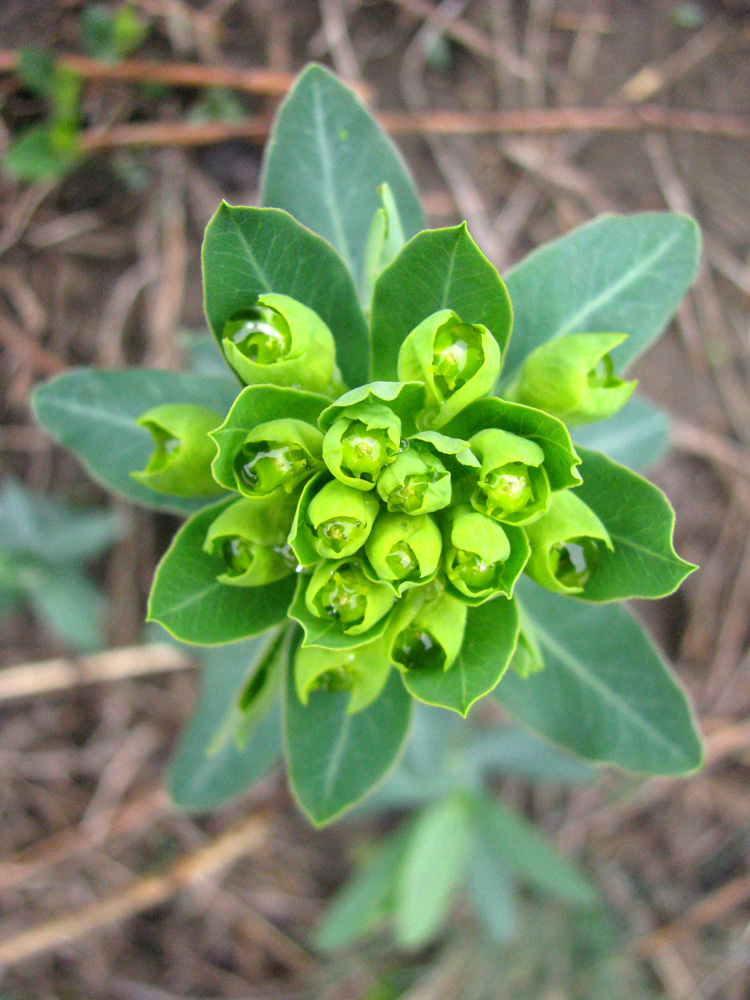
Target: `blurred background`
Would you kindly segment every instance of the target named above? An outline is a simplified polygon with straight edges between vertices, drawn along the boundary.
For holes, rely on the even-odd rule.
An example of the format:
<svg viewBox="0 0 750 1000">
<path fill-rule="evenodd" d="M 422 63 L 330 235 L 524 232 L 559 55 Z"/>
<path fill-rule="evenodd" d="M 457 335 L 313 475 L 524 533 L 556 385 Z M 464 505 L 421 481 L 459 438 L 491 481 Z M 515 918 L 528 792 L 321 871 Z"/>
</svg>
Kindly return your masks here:
<svg viewBox="0 0 750 1000">
<path fill-rule="evenodd" d="M 0 301 L 1 403 L 0 584 L 0 997 L 123 1000 L 338 998 L 369 1000 L 450 998 L 746 1000 L 750 993 L 750 678 L 748 671 L 750 576 L 750 4 L 737 0 L 285 0 L 142 0 L 93 4 L 76 0 L 0 0 Z M 490 777 L 502 800 L 524 813 L 597 885 L 602 905 L 589 917 L 523 889 L 514 929 L 490 942 L 460 892 L 440 936 L 420 953 L 400 952 L 386 932 L 359 947 L 325 955 L 310 939 L 330 899 L 394 820 L 392 812 L 364 815 L 315 834 L 298 814 L 277 771 L 238 802 L 206 816 L 184 816 L 169 806 L 163 773 L 197 693 L 196 661 L 182 650 L 153 647 L 143 625 L 150 575 L 177 522 L 111 499 L 30 420 L 29 392 L 38 381 L 76 365 L 205 366 L 199 253 L 203 229 L 222 196 L 235 204 L 256 204 L 261 151 L 272 113 L 295 72 L 314 58 L 355 84 L 393 133 L 418 180 L 431 226 L 467 221 L 475 239 L 502 272 L 532 248 L 603 212 L 670 209 L 695 215 L 705 234 L 701 275 L 669 331 L 635 370 L 645 394 L 673 414 L 673 447 L 650 471 L 677 509 L 677 550 L 702 567 L 673 598 L 638 608 L 691 691 L 706 739 L 707 767 L 692 778 L 641 780 L 602 770 L 572 784 L 552 771 L 535 781 L 521 769 Z"/>
</svg>

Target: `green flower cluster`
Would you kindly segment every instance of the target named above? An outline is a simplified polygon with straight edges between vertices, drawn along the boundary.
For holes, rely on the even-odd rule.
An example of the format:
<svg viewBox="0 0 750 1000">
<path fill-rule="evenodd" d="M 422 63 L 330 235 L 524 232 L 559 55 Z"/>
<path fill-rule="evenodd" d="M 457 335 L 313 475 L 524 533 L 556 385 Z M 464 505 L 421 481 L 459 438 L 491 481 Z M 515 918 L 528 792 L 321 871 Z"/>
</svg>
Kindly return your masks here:
<svg viewBox="0 0 750 1000">
<path fill-rule="evenodd" d="M 224 421 L 213 411 L 190 405 L 165 405 L 143 414 L 139 422 L 151 432 L 156 447 L 146 469 L 132 475 L 154 490 L 185 496 L 240 495 L 233 501 L 224 500 L 203 541 L 203 552 L 217 560 L 217 581 L 229 587 L 259 587 L 298 573 L 297 593 L 288 613 L 306 632 L 296 658 L 295 681 L 303 704 L 313 688 L 351 691 L 350 711 L 368 706 L 382 690 L 392 666 L 404 671 L 446 671 L 461 651 L 468 607 L 510 597 L 522 571 L 544 587 L 562 594 L 577 595 L 596 571 L 601 547 L 613 544 L 601 520 L 554 473 L 555 453 L 544 445 L 548 432 L 524 433 L 524 419 L 531 411 L 553 425 L 568 452 L 572 486 L 578 459 L 560 417 L 571 423 L 609 416 L 625 403 L 635 385 L 615 379 L 608 351 L 620 342 L 620 336 L 588 334 L 565 337 L 533 351 L 503 401 L 490 397 L 500 374 L 501 350 L 491 331 L 446 309 L 428 316 L 403 339 L 398 359 L 398 381 L 372 383 L 343 392 L 331 331 L 311 309 L 283 295 L 267 294 L 226 324 L 221 345 L 227 362 L 246 385 Z"/>
</svg>

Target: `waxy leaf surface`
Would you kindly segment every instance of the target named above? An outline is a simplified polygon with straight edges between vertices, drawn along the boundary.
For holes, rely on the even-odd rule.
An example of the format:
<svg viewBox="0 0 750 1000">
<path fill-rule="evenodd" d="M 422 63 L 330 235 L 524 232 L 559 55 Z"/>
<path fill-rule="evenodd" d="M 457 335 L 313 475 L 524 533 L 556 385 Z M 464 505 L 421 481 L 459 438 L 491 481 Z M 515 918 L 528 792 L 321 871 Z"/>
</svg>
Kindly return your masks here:
<svg viewBox="0 0 750 1000">
<path fill-rule="evenodd" d="M 346 714 L 350 694 L 319 690 L 310 694 L 307 706 L 300 704 L 294 687 L 293 666 L 290 660 L 286 689 L 285 736 L 290 786 L 299 804 L 316 826 L 321 826 L 331 821 L 362 798 L 387 774 L 399 756 L 408 732 L 412 710 L 412 701 L 394 670 L 383 692 L 371 706 L 353 715 Z"/>
<path fill-rule="evenodd" d="M 701 764 L 701 745 L 685 693 L 636 620 L 628 612 L 616 606 L 573 605 L 569 599 L 540 589 L 530 582 L 519 581 L 518 593 L 544 654 L 545 669 L 523 680 L 509 669 L 493 694 L 520 722 L 592 761 L 607 762 L 648 774 L 675 774 L 694 770 Z"/>
<path fill-rule="evenodd" d="M 516 645 L 519 623 L 515 601 L 497 597 L 478 606 L 469 608 L 463 643 L 457 659 L 448 670 L 423 668 L 403 672 L 404 684 L 414 697 L 427 704 L 449 709 L 465 716 L 475 701 L 492 691 L 507 668 Z"/>
<path fill-rule="evenodd" d="M 278 701 L 272 703 L 240 747 L 234 733 L 238 699 L 248 679 L 264 656 L 268 645 L 268 637 L 261 636 L 238 645 L 210 650 L 205 653 L 200 693 L 192 718 L 183 732 L 169 767 L 169 792 L 175 804 L 184 810 L 207 811 L 238 795 L 265 775 L 281 757 L 281 721 Z"/>
<path fill-rule="evenodd" d="M 387 182 L 395 201 L 404 233 L 408 239 L 424 227 L 424 218 L 414 184 L 399 152 L 354 93 L 323 67 L 314 65 L 303 71 L 281 107 L 265 153 L 261 191 L 261 204 L 285 210 L 336 248 L 360 286 L 364 287 L 364 270 L 366 241 L 375 212 L 382 207 L 377 188 Z"/>
<path fill-rule="evenodd" d="M 378 278 L 373 296 L 371 326 L 371 379 L 396 380 L 399 349 L 409 333 L 426 318 L 439 310 L 452 309 L 464 323 L 484 325 L 495 337 L 504 353 L 510 336 L 513 314 L 507 291 L 495 268 L 479 249 L 464 224 L 457 227 L 424 231 L 413 238 Z"/>
<path fill-rule="evenodd" d="M 697 269 L 700 240 L 696 223 L 686 216 L 667 213 L 644 213 L 626 216 L 602 216 L 530 254 L 505 276 L 515 315 L 514 331 L 507 355 L 503 379 L 508 380 L 515 374 L 527 354 L 548 340 L 579 332 L 608 332 L 629 334 L 629 338 L 615 353 L 618 367 L 633 360 L 657 338 L 693 281 Z"/>
<path fill-rule="evenodd" d="M 579 597 L 586 600 L 600 602 L 637 598 L 659 598 L 674 592 L 695 567 L 676 555 L 673 546 L 674 513 L 666 497 L 657 487 L 630 470 L 597 452 L 581 449 L 583 483 L 575 493 L 597 514 L 607 529 L 614 547 L 612 551 L 599 545 L 599 565 Z"/>
<path fill-rule="evenodd" d="M 156 621 L 182 642 L 210 646 L 233 642 L 256 635 L 285 620 L 296 582 L 296 575 L 259 587 L 235 587 L 217 582 L 217 577 L 225 568 L 220 556 L 204 552 L 202 548 L 209 525 L 235 499 L 234 497 L 199 512 L 189 519 L 176 535 L 157 568 L 149 600 L 148 620 Z"/>
<path fill-rule="evenodd" d="M 346 382 L 355 386 L 365 380 L 367 369 L 367 328 L 352 278 L 338 254 L 328 243 L 284 212 L 274 209 L 235 207 L 222 203 L 206 229 L 202 250 L 205 310 L 210 327 L 220 342 L 225 323 L 243 309 L 253 305 L 258 295 L 269 292 L 285 294 L 314 310 L 330 329 L 335 339 L 337 361 Z"/>
<path fill-rule="evenodd" d="M 615 415 L 607 420 L 577 427 L 572 432 L 574 444 L 602 452 L 615 461 L 637 471 L 642 471 L 658 459 L 667 446 L 669 434 L 669 420 L 666 413 L 637 394 Z"/>
<path fill-rule="evenodd" d="M 35 391 L 32 405 L 38 420 L 60 443 L 75 451 L 93 478 L 108 488 L 139 504 L 180 513 L 189 513 L 206 506 L 206 498 L 196 500 L 159 494 L 141 485 L 130 476 L 130 472 L 145 468 L 155 446 L 149 430 L 135 423 L 141 414 L 159 405 L 173 403 L 197 404 L 226 414 L 237 394 L 237 385 L 221 378 L 182 374 L 158 370 L 103 371 L 82 369 L 66 373 L 45 383 Z"/>
</svg>

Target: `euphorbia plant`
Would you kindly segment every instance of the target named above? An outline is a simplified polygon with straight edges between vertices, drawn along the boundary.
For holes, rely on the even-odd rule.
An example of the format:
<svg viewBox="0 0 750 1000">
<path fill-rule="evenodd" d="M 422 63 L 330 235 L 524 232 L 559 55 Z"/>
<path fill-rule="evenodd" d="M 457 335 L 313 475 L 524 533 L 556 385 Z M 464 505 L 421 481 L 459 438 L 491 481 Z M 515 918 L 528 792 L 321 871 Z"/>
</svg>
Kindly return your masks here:
<svg viewBox="0 0 750 1000">
<path fill-rule="evenodd" d="M 184 805 L 206 806 L 224 797 L 197 778 L 242 766 L 229 784 L 234 792 L 259 776 L 246 750 L 263 731 L 263 768 L 282 751 L 275 720 L 280 699 L 289 779 L 298 802 L 316 824 L 328 822 L 366 794 L 393 765 L 407 737 L 414 699 L 462 714 L 491 691 L 521 721 L 585 757 L 649 773 L 688 772 L 700 763 L 700 745 L 683 692 L 635 620 L 610 602 L 669 595 L 692 569 L 672 548 L 673 514 L 664 495 L 639 475 L 596 449 L 596 444 L 637 465 L 633 441 L 663 434 L 661 416 L 630 397 L 636 384 L 616 375 L 658 336 L 694 277 L 699 243 L 693 221 L 670 213 L 602 218 L 535 252 L 502 279 L 462 226 L 426 231 L 415 188 L 397 152 L 356 97 L 328 72 L 316 65 L 305 70 L 280 110 L 265 158 L 261 209 L 220 206 L 205 234 L 203 262 L 206 317 L 227 366 L 226 378 L 152 371 L 68 373 L 37 390 L 34 408 L 46 428 L 77 451 L 97 478 L 137 502 L 189 515 L 157 569 L 148 614 L 181 641 L 210 646 L 250 639 L 230 683 L 208 674 L 189 745 L 183 745 L 174 796 Z"/>
</svg>

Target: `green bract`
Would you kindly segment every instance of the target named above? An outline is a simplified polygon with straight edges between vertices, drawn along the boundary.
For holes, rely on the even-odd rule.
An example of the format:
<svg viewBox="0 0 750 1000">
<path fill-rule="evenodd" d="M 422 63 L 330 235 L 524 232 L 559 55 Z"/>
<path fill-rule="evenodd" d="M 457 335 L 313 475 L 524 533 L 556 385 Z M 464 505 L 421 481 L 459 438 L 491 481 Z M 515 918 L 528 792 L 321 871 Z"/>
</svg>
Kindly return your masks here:
<svg viewBox="0 0 750 1000">
<path fill-rule="evenodd" d="M 184 497 L 199 496 L 212 497 L 224 492 L 211 474 L 211 463 L 215 454 L 215 447 L 208 434 L 221 422 L 222 415 L 206 407 L 187 404 L 166 404 L 152 409 L 140 416 L 136 423 L 150 431 L 155 447 L 144 470 L 131 470 L 130 475 L 140 484 L 160 493 Z"/>
<path fill-rule="evenodd" d="M 602 334 L 587 333 L 568 335 L 540 346 L 529 355 L 524 362 L 517 380 L 508 394 L 519 402 L 543 409 L 561 418 L 570 426 L 608 418 L 620 410 L 631 396 L 637 384 L 636 380 L 625 382 L 614 375 L 614 366 L 609 352 L 628 339 L 626 334 Z"/>
<path fill-rule="evenodd" d="M 565 594 L 580 593 L 598 569 L 600 546 L 613 549 L 609 534 L 597 515 L 572 491 L 563 491 L 553 494 L 548 513 L 529 527 L 527 533 L 532 550 L 525 572 L 546 589 Z"/>
<path fill-rule="evenodd" d="M 222 333 L 222 348 L 229 364 L 246 384 L 270 383 L 275 385 L 292 386 L 332 395 L 341 388 L 341 376 L 336 367 L 334 339 L 328 327 L 313 310 L 286 295 L 266 294 L 258 296 L 256 304 L 241 311 L 225 323 Z"/>
<path fill-rule="evenodd" d="M 305 603 L 308 611 L 314 616 L 325 621 L 335 622 L 338 629 L 345 634 L 356 636 L 366 633 L 378 623 L 390 610 L 394 601 L 392 588 L 381 582 L 372 581 L 366 574 L 361 558 L 350 558 L 341 560 L 321 562 L 312 574 L 305 593 Z"/>
<path fill-rule="evenodd" d="M 497 520 L 515 524 L 529 523 L 542 515 L 549 505 L 550 485 L 543 463 L 545 457 L 542 448 L 533 441 L 496 428 L 489 428 L 472 436 L 469 443 L 472 450 L 482 463 L 471 501 L 477 510 Z"/>
<path fill-rule="evenodd" d="M 445 522 L 444 555 L 444 569 L 449 582 L 460 597 L 474 605 L 499 595 L 511 597 L 515 583 L 529 558 L 529 547 L 523 532 L 510 526 L 503 527 L 492 519 L 466 505 L 453 508 Z"/>
<path fill-rule="evenodd" d="M 426 317 L 406 338 L 400 348 L 398 359 L 398 375 L 401 380 L 419 380 L 425 383 L 427 390 L 427 407 L 422 417 L 423 426 L 441 427 L 470 402 L 491 392 L 500 372 L 501 360 L 499 343 L 484 325 L 464 323 L 451 309 L 445 309 Z"/>
<path fill-rule="evenodd" d="M 411 515 L 383 512 L 378 516 L 373 529 L 365 545 L 366 554 L 378 578 L 388 582 L 399 595 L 411 588 L 428 581 L 437 573 L 442 547 L 440 528 L 429 515 Z"/>
<path fill-rule="evenodd" d="M 224 572 L 216 578 L 222 583 L 240 587 L 259 586 L 287 576 L 294 572 L 297 562 L 287 540 L 295 510 L 295 504 L 273 499 L 241 499 L 228 506 L 210 525 L 203 547 L 204 551 L 220 556 L 225 566 Z"/>
<path fill-rule="evenodd" d="M 490 691 L 529 726 L 586 756 L 655 774 L 688 771 L 700 763 L 700 748 L 685 696 L 636 623 L 623 611 L 596 605 L 632 597 L 660 597 L 674 590 L 693 568 L 673 552 L 673 513 L 661 491 L 600 451 L 640 470 L 646 459 L 637 449 L 645 421 L 649 455 L 664 443 L 665 417 L 635 400 L 601 428 L 595 422 L 618 412 L 635 388 L 614 376 L 609 351 L 630 361 L 660 333 L 695 275 L 698 241 L 692 221 L 659 213 L 597 220 L 526 257 L 503 280 L 463 226 L 424 231 L 419 199 L 400 155 L 356 97 L 324 68 L 309 67 L 281 107 L 263 165 L 262 208 L 220 206 L 205 233 L 203 264 L 206 317 L 224 359 L 247 386 L 238 391 L 235 378 L 155 371 L 66 373 L 36 390 L 34 412 L 61 442 L 75 449 L 97 480 L 138 502 L 189 515 L 158 565 L 148 615 L 181 641 L 207 646 L 238 642 L 249 661 L 201 701 L 195 726 L 206 756 L 232 736 L 263 759 L 217 750 L 214 766 L 262 774 L 277 754 L 280 713 L 292 792 L 316 824 L 328 822 L 368 792 L 394 763 L 407 737 L 413 699 L 463 715 Z M 205 803 L 206 787 L 192 798 L 183 763 L 178 783 L 180 804 Z M 217 781 L 212 803 L 243 786 L 235 774 Z M 581 437 L 580 455 L 568 427 L 593 421 Z"/>
</svg>

